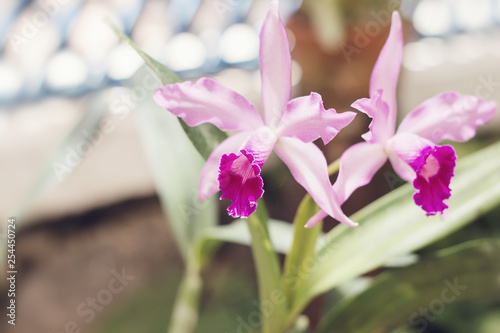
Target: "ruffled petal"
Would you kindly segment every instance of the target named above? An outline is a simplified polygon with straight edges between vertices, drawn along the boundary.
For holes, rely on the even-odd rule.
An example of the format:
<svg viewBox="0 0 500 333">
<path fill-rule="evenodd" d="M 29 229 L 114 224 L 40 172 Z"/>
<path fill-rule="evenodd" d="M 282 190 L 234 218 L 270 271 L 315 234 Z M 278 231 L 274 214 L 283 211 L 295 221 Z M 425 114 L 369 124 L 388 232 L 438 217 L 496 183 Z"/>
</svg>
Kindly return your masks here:
<svg viewBox="0 0 500 333">
<path fill-rule="evenodd" d="M 329 215 L 341 222 L 352 227 L 358 224 L 349 219 L 342 211 L 339 204 L 330 182 L 327 169 L 327 162 L 319 148 L 312 143 L 305 143 L 300 140 L 295 138 L 284 137 L 279 139 L 276 145 L 275 150 L 277 154 L 284 162 L 287 165 L 296 181 L 306 189 L 316 203 Z M 312 227 L 312 225 L 307 224 L 306 227 Z"/>
<path fill-rule="evenodd" d="M 216 147 L 207 160 L 201 172 L 199 183 L 199 198 L 202 202 L 219 191 L 219 185 L 218 178 L 220 161 L 223 154 L 227 154 L 233 152 L 239 152 L 245 142 L 247 141 L 251 134 L 251 132 L 241 132 L 229 137 Z"/>
<path fill-rule="evenodd" d="M 398 133 L 389 143 L 386 149 L 389 153 L 390 159 L 396 172 L 404 179 L 412 183 L 417 191 L 414 196 L 415 203 L 424 209 L 428 215 L 434 215 L 439 212 L 442 213 L 448 206 L 443 202 L 450 197 L 450 191 L 449 186 L 455 165 L 456 156 L 452 146 L 436 146 L 430 141 L 411 133 Z M 392 162 L 398 160 L 397 166 Z"/>
<path fill-rule="evenodd" d="M 387 40 L 382 49 L 372 72 L 370 82 L 370 97 L 374 97 L 380 89 L 383 91 L 383 100 L 387 103 L 389 112 L 387 117 L 388 125 L 394 134 L 397 108 L 396 107 L 396 88 L 402 60 L 403 45 L 402 24 L 399 14 L 395 11 L 392 15 L 392 20 L 390 32 Z"/>
<path fill-rule="evenodd" d="M 244 150 L 241 150 L 239 155 L 233 153 L 222 156 L 220 166 L 220 173 L 218 178 L 222 194 L 221 199 L 230 199 L 232 202 L 228 209 L 228 214 L 235 218 L 239 217 L 246 218 L 256 210 L 257 205 L 257 201 L 263 194 L 263 182 L 260 176 L 261 168 L 256 164 L 253 156 Z"/>
<path fill-rule="evenodd" d="M 456 141 L 466 141 L 470 139 L 475 135 L 477 126 L 482 125 L 493 119 L 496 113 L 497 107 L 496 102 L 486 101 L 482 100 L 474 96 L 466 95 L 462 95 L 455 92 L 446 92 L 429 99 L 424 102 L 404 118 L 398 129 L 398 133 L 409 132 L 425 138 L 435 143 L 445 139 Z"/>
<path fill-rule="evenodd" d="M 228 209 L 229 216 L 246 218 L 256 210 L 257 204 L 257 200 L 263 195 L 263 182 L 260 176 L 261 168 L 271 153 L 277 139 L 276 135 L 268 128 L 264 126 L 251 133 L 247 138 L 243 144 L 239 154 L 222 155 L 220 162 L 219 175 L 218 179 L 219 183 L 219 187 L 222 192 L 221 199 L 230 199 L 232 202 Z"/>
<path fill-rule="evenodd" d="M 333 108 L 325 110 L 321 96 L 314 92 L 307 96 L 296 98 L 291 101 L 287 104 L 285 112 L 276 130 L 279 136 L 295 137 L 304 142 L 311 142 L 321 137 L 325 145 L 331 141 L 341 129 L 348 125 L 355 118 L 355 113 L 351 112 L 345 112 L 338 114 Z"/>
<path fill-rule="evenodd" d="M 262 88 L 262 103 L 266 125 L 273 127 L 277 125 L 285 109 L 286 105 L 290 99 L 291 89 L 291 59 L 288 39 L 287 34 L 279 15 L 278 5 L 278 1 L 272 1 L 267 15 L 264 21 L 260 34 L 260 47 L 259 56 Z"/>
<path fill-rule="evenodd" d="M 413 183 L 414 186 L 417 191 L 413 197 L 416 204 L 426 211 L 427 216 L 434 215 L 438 213 L 442 213 L 448 206 L 443 202 L 451 196 L 451 191 L 449 187 L 451 179 L 454 174 L 456 156 L 454 150 L 450 145 L 442 146 L 427 147 L 421 151 L 419 156 L 410 164 L 415 171 L 417 176 Z"/>
<path fill-rule="evenodd" d="M 224 131 L 235 130 L 251 131 L 263 125 L 262 119 L 254 106 L 244 97 L 214 80 L 210 78 L 202 78 L 194 84 L 189 81 L 177 84 L 167 85 L 156 90 L 153 96 L 156 103 L 162 106 L 175 115 L 182 118 L 189 126 L 196 126 L 202 123 L 208 122 L 213 124 Z"/>
<path fill-rule="evenodd" d="M 379 90 L 370 98 L 364 98 L 356 100 L 351 106 L 368 115 L 372 120 L 369 126 L 369 131 L 363 134 L 361 138 L 370 143 L 378 143 L 382 144 L 390 138 L 394 133 L 394 128 L 389 117 L 390 112 L 388 104 L 382 99 L 383 90 Z"/>
</svg>

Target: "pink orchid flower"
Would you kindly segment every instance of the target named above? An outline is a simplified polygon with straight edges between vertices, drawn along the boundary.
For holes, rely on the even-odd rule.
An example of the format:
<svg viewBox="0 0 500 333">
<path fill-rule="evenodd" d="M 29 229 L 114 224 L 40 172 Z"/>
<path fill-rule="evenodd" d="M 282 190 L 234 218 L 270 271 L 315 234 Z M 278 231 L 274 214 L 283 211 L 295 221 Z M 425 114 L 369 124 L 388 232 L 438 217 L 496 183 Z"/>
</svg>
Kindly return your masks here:
<svg viewBox="0 0 500 333">
<path fill-rule="evenodd" d="M 450 181 L 454 173 L 456 154 L 450 145 L 438 146 L 438 142 L 444 139 L 456 141 L 467 141 L 475 135 L 477 126 L 485 124 L 495 116 L 497 103 L 481 100 L 473 96 L 463 95 L 453 92 L 446 92 L 425 101 L 403 119 L 397 131 L 395 131 L 396 113 L 396 87 L 402 59 L 403 44 L 401 19 L 398 13 L 394 12 L 389 36 L 381 52 L 372 72 L 369 91 L 370 97 L 357 100 L 351 106 L 373 118 L 368 131 L 362 137 L 366 142 L 359 143 L 347 149 L 341 157 L 338 179 L 333 186 L 339 202 L 343 204 L 356 189 L 369 183 L 374 175 L 385 163 L 389 159 L 396 173 L 404 180 L 412 183 L 416 190 L 413 198 L 416 204 L 422 208 L 428 216 L 443 212 L 448 206 L 443 202 L 451 196 Z M 307 222 L 306 227 L 312 227 L 328 215 L 321 210 Z"/>
<path fill-rule="evenodd" d="M 227 210 L 230 216 L 246 218 L 256 210 L 258 200 L 263 194 L 263 181 L 260 175 L 262 167 L 273 149 L 289 168 L 294 178 L 307 190 L 318 205 L 328 214 L 349 226 L 357 225 L 342 213 L 328 176 L 326 159 L 312 141 L 321 138 L 325 144 L 331 141 L 340 130 L 351 122 L 356 113 L 351 112 L 338 113 L 333 109 L 325 109 L 320 95 L 314 93 L 290 101 L 291 89 L 291 59 L 287 34 L 279 16 L 277 1 L 273 1 L 263 24 L 260 35 L 260 64 L 264 121 L 255 107 L 245 98 L 234 91 L 209 78 L 202 78 L 194 84 L 190 82 L 169 85 L 159 88 L 154 94 L 155 101 L 175 115 L 182 118 L 189 126 L 195 126 L 208 121 L 224 131 L 236 131 L 236 133 L 221 143 L 210 155 L 202 171 L 199 183 L 199 199 L 204 200 L 222 190 L 221 199 L 227 198 L 233 201 Z"/>
</svg>

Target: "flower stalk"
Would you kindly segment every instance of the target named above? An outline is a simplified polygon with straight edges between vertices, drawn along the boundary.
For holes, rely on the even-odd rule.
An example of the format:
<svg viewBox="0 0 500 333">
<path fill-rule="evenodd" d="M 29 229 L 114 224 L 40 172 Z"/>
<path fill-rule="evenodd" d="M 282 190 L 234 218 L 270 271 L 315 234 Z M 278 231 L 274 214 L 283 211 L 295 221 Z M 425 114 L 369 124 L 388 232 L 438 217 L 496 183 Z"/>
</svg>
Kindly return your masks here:
<svg viewBox="0 0 500 333">
<path fill-rule="evenodd" d="M 268 220 L 267 212 L 263 203 L 259 201 L 259 205 L 256 212 L 249 217 L 247 223 L 252 239 L 252 251 L 256 268 L 259 294 L 259 298 L 262 316 L 262 333 L 274 333 L 283 332 L 286 313 L 286 301 L 282 301 L 284 295 L 281 286 L 280 279 L 281 271 L 279 261 L 276 253 L 273 248 L 270 238 L 267 226 Z M 270 305 L 266 311 L 263 309 L 265 304 Z"/>
<path fill-rule="evenodd" d="M 198 312 L 199 304 L 203 283 L 200 273 L 201 273 L 201 268 L 194 256 L 189 256 L 186 262 L 186 267 L 184 275 L 181 282 L 172 313 L 170 322 L 166 333 L 192 333 L 196 327 L 198 322 Z"/>
</svg>

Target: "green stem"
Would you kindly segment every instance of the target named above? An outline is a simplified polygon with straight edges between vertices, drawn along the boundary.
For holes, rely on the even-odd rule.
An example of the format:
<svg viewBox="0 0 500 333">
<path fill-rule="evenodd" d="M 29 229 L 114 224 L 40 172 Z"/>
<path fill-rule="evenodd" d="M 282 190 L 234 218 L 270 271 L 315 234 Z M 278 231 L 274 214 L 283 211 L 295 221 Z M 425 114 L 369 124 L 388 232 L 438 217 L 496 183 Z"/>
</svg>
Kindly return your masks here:
<svg viewBox="0 0 500 333">
<path fill-rule="evenodd" d="M 198 308 L 203 284 L 200 274 L 200 267 L 192 256 L 189 256 L 186 262 L 186 270 L 180 285 L 178 293 L 175 301 L 169 326 L 167 332 L 170 333 L 192 333 L 197 325 L 198 319 Z"/>
<path fill-rule="evenodd" d="M 282 283 L 285 294 L 287 298 L 287 311 L 292 311 L 292 307 L 295 303 L 296 295 L 296 291 L 300 290 L 300 287 L 308 277 L 314 265 L 316 265 L 315 248 L 317 239 L 322 229 L 322 222 L 310 229 L 303 228 L 309 218 L 318 212 L 319 208 L 312 199 L 309 194 L 306 194 L 303 199 L 298 208 L 294 219 L 294 237 L 291 249 L 285 259 L 284 270 L 282 278 Z M 330 175 L 338 172 L 340 164 L 340 160 L 338 159 L 328 166 L 328 171 Z M 300 313 L 291 313 L 289 312 L 286 327 L 290 327 L 297 319 Z"/>
<path fill-rule="evenodd" d="M 339 171 L 340 163 L 340 158 L 336 160 L 335 161 L 328 165 L 328 173 L 329 175 L 333 175 L 333 174 L 338 172 Z"/>
<path fill-rule="evenodd" d="M 286 300 L 280 284 L 280 276 L 281 272 L 278 257 L 272 246 L 267 227 L 268 217 L 264 205 L 260 202 L 256 213 L 252 214 L 247 221 L 252 239 L 252 251 L 256 268 L 259 293 L 260 305 L 262 316 L 262 333 L 279 333 L 283 332 L 286 315 Z"/>
<path fill-rule="evenodd" d="M 304 226 L 309 218 L 317 212 L 319 208 L 308 194 L 306 195 L 300 204 L 294 219 L 294 237 L 291 249 L 285 259 L 284 270 L 282 279 L 285 293 L 287 297 L 289 307 L 294 303 L 295 291 L 299 289 L 304 280 L 306 279 L 312 263 L 314 265 L 314 251 L 317 238 L 322 229 L 322 222 L 313 228 L 307 229 Z"/>
</svg>

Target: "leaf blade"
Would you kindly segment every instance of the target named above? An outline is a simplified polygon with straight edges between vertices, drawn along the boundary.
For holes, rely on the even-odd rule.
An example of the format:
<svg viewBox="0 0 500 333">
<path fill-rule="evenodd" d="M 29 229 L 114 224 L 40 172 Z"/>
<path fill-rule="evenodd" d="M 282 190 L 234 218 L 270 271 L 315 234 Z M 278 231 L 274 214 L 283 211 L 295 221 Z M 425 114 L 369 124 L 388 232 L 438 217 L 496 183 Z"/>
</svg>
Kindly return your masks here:
<svg viewBox="0 0 500 333">
<path fill-rule="evenodd" d="M 299 313 L 312 298 L 350 279 L 382 265 L 393 257 L 411 252 L 447 235 L 472 221 L 500 203 L 500 159 L 492 159 L 491 156 L 500 156 L 500 142 L 458 161 L 456 171 L 456 176 L 452 183 L 453 195 L 449 202 L 450 207 L 445 221 L 440 221 L 438 217 L 427 217 L 414 205 L 411 195 L 414 191 L 409 183 L 395 190 L 353 215 L 354 221 L 361 222 L 358 228 L 349 228 L 340 224 L 326 235 L 322 247 L 315 254 L 317 264 L 311 271 L 293 303 L 292 315 Z"/>
<path fill-rule="evenodd" d="M 211 153 L 220 142 L 227 138 L 227 134 L 211 124 L 207 123 L 194 127 L 188 126 L 180 117 L 178 120 L 191 141 L 201 155 L 205 160 L 209 157 Z M 130 45 L 145 62 L 148 67 L 152 70 L 159 79 L 163 85 L 178 83 L 183 81 L 175 73 L 140 49 L 131 39 L 116 28 L 113 24 L 109 23 L 109 26 L 120 39 Z"/>
<path fill-rule="evenodd" d="M 492 293 L 495 285 L 500 286 L 497 276 L 500 270 L 500 263 L 497 259 L 500 255 L 500 241 L 496 239 L 483 239 L 466 242 L 426 256 L 419 262 L 408 267 L 392 270 L 381 274 L 370 287 L 357 296 L 343 300 L 326 315 L 320 325 L 318 333 L 331 332 L 334 327 L 337 331 L 354 333 L 369 332 L 388 332 L 410 322 L 415 328 L 423 329 L 426 321 L 418 316 L 418 309 L 439 299 L 444 306 L 456 301 L 477 300 L 483 301 L 487 299 L 500 300 L 500 293 Z"/>
</svg>

